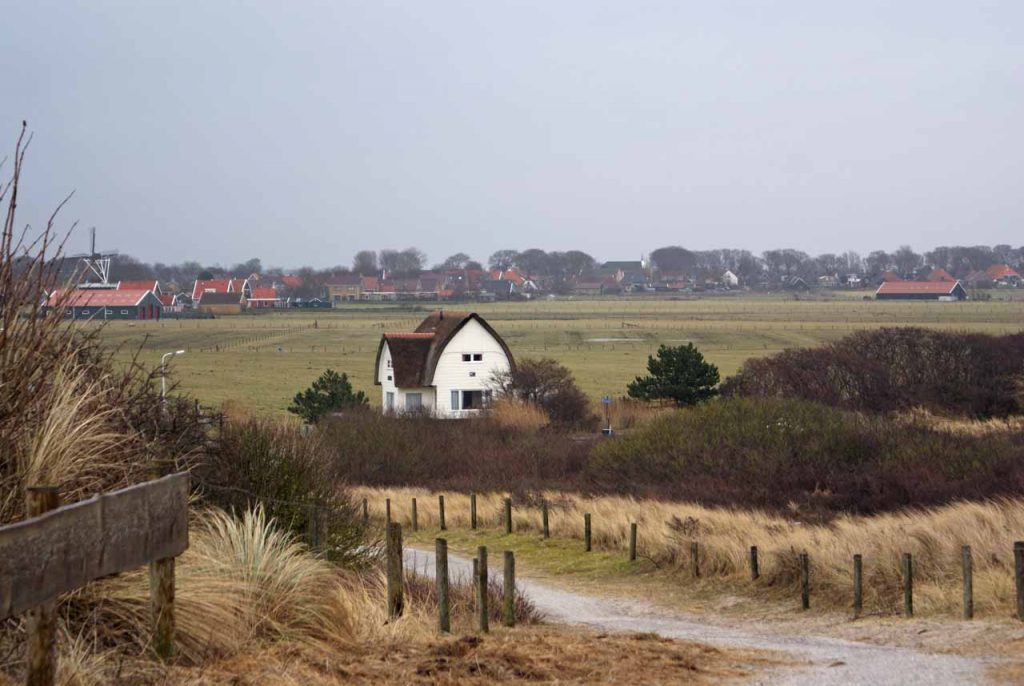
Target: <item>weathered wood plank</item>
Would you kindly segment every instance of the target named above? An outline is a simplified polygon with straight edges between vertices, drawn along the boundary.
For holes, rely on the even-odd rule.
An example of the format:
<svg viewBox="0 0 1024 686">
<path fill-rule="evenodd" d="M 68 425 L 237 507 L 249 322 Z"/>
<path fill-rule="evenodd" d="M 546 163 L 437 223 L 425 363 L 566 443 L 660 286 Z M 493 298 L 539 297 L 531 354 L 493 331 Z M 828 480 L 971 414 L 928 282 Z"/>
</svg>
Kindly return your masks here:
<svg viewBox="0 0 1024 686">
<path fill-rule="evenodd" d="M 38 517 L 0 527 L 0 619 L 16 615 L 98 578 L 143 566 L 152 561 L 178 556 L 188 548 L 188 501 L 189 485 L 187 473 L 179 473 L 65 506 Z"/>
</svg>

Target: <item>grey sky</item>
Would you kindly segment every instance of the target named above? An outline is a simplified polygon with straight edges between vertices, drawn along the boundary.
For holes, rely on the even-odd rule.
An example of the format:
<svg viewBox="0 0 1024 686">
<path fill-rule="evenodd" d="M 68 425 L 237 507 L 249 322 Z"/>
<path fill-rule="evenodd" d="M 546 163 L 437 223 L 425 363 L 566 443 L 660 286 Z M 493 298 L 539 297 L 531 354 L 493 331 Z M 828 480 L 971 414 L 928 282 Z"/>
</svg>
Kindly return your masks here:
<svg viewBox="0 0 1024 686">
<path fill-rule="evenodd" d="M 0 32 L 0 144 L 8 151 L 23 117 L 35 133 L 20 218 L 36 222 L 71 189 L 77 192 L 63 218 L 98 227 L 101 245 L 154 261 L 235 262 L 255 256 L 282 266 L 347 264 L 357 249 L 421 247 L 435 262 L 460 249 L 482 260 L 496 248 L 584 249 L 600 259 L 628 259 L 668 243 L 694 247 L 795 247 L 812 253 L 915 245 L 1024 243 L 1024 2 L 941 1 L 635 2 L 555 1 L 195 2 L 0 0 L 5 27 Z M 73 248 L 85 248 L 84 231 Z"/>
</svg>

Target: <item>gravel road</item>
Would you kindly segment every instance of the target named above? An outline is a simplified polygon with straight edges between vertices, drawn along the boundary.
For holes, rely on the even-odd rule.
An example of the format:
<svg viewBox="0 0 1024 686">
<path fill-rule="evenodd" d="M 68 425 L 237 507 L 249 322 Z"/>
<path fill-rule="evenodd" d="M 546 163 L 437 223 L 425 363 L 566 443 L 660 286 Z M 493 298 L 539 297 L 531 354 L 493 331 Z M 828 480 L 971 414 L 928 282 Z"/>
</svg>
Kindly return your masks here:
<svg viewBox="0 0 1024 686">
<path fill-rule="evenodd" d="M 699 616 L 659 608 L 642 601 L 613 599 L 564 590 L 530 578 L 518 577 L 516 586 L 552 621 L 579 624 L 614 632 L 652 632 L 665 637 L 699 642 L 715 646 L 765 650 L 787 654 L 796 665 L 756 675 L 753 684 L 813 684 L 819 686 L 855 684 L 925 686 L 985 683 L 984 672 L 991 662 L 982 659 L 927 653 L 905 648 L 874 645 L 821 636 L 773 633 L 750 628 L 716 626 L 702 622 Z M 408 548 L 405 553 L 406 566 L 430 577 L 434 576 L 435 560 L 433 551 Z M 471 559 L 449 554 L 449 570 L 452 578 L 469 578 L 472 570 Z M 492 577 L 500 578 L 501 568 L 491 571 Z"/>
</svg>

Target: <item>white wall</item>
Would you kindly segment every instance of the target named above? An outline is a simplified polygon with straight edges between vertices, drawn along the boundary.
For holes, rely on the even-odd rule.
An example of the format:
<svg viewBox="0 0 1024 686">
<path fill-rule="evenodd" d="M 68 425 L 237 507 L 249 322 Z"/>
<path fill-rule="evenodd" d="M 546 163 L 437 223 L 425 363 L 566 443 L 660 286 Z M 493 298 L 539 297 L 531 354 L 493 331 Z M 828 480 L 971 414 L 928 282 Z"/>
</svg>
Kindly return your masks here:
<svg viewBox="0 0 1024 686">
<path fill-rule="evenodd" d="M 422 406 L 424 410 L 433 411 L 435 404 L 435 391 L 433 387 L 423 388 L 398 388 L 394 381 L 394 371 L 392 367 L 392 357 L 386 341 L 381 354 L 381 360 L 378 379 L 381 385 L 382 394 L 381 399 L 382 408 L 386 409 L 386 399 L 388 391 L 395 393 L 394 412 L 402 412 L 406 410 L 407 393 L 422 393 Z"/>
<path fill-rule="evenodd" d="M 464 413 L 453 411 L 451 407 L 451 390 L 485 390 L 494 388 L 493 377 L 495 373 L 508 371 L 510 367 L 509 361 L 499 342 L 477 321 L 471 319 L 451 340 L 442 352 L 435 370 L 433 382 L 436 389 L 436 399 L 435 412 L 440 416 L 459 416 Z M 462 354 L 482 353 L 483 359 L 477 362 L 463 362 Z"/>
</svg>

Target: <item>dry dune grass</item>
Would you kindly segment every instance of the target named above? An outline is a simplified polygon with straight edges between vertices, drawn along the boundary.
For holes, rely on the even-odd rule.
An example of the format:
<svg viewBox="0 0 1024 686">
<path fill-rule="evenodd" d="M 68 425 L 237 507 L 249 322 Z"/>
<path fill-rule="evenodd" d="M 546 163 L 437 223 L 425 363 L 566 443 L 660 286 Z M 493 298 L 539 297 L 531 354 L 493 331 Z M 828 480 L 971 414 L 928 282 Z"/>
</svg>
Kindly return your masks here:
<svg viewBox="0 0 1024 686">
<path fill-rule="evenodd" d="M 489 417 L 500 426 L 506 429 L 528 432 L 536 432 L 548 425 L 550 421 L 547 415 L 541 408 L 534 404 L 511 399 L 502 399 L 494 403 L 489 413 Z"/>
<path fill-rule="evenodd" d="M 1013 542 L 1024 537 L 1024 501 L 1011 499 L 977 503 L 960 503 L 938 508 L 865 517 L 842 516 L 825 525 L 807 524 L 757 511 L 706 508 L 692 504 L 605 496 L 590 498 L 568 493 L 546 492 L 527 503 L 515 502 L 514 521 L 517 532 L 541 532 L 540 497 L 550 502 L 551 536 L 582 539 L 584 512 L 592 514 L 594 546 L 599 549 L 627 550 L 630 522 L 638 522 L 640 554 L 666 565 L 689 571 L 689 545 L 694 541 L 700 544 L 702 587 L 767 596 L 793 598 L 799 582 L 798 555 L 809 552 L 815 607 L 852 608 L 852 556 L 863 554 L 865 613 L 898 613 L 901 601 L 901 554 L 911 552 L 915 561 L 915 610 L 920 613 L 957 615 L 961 608 L 961 546 L 970 545 L 973 553 L 975 608 L 977 615 L 1010 616 L 1014 610 Z M 437 495 L 423 489 L 385 489 L 359 488 L 354 495 L 367 498 L 378 513 L 387 497 L 392 499 L 392 516 L 398 521 L 409 521 L 410 499 L 417 496 L 420 527 L 436 525 Z M 503 493 L 478 494 L 478 516 L 481 527 L 500 528 L 503 522 Z M 455 493 L 446 495 L 446 522 L 449 528 L 469 527 L 469 497 Z M 758 545 L 761 577 L 756 583 L 749 580 L 749 546 Z"/>
<path fill-rule="evenodd" d="M 984 420 L 944 417 L 932 413 L 921 407 L 901 414 L 900 419 L 908 424 L 915 424 L 924 425 L 934 429 L 958 435 L 982 436 L 1000 433 L 1015 433 L 1024 431 L 1024 417 L 1012 415 L 1004 418 L 993 418 Z"/>
</svg>

